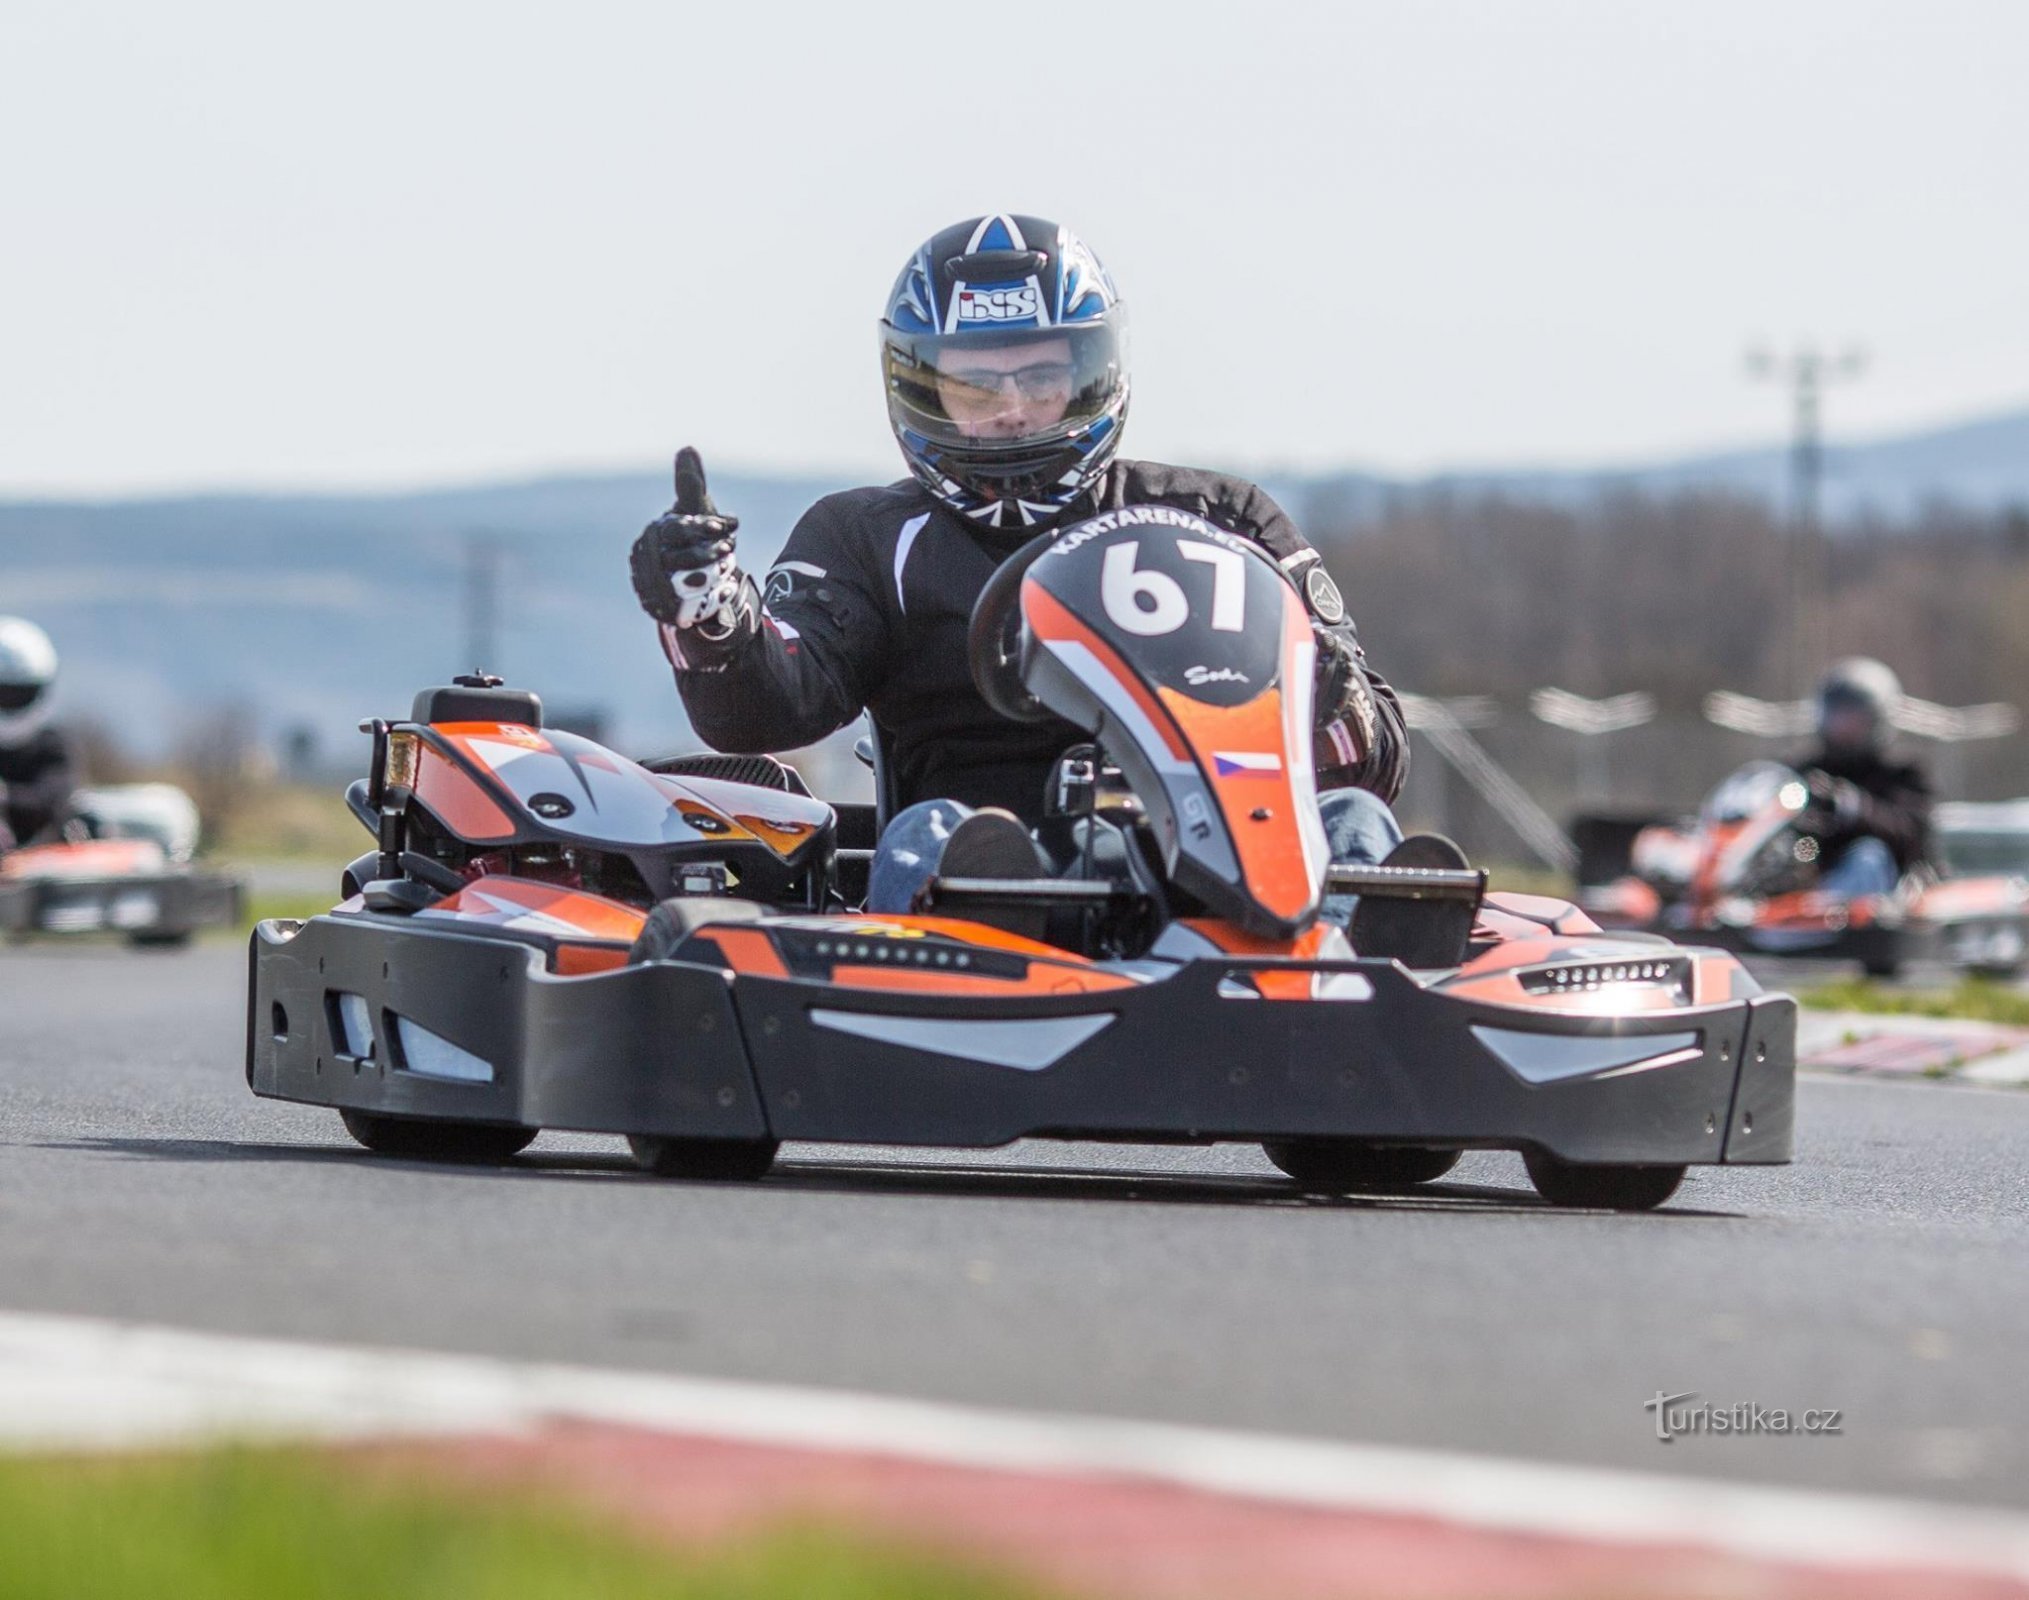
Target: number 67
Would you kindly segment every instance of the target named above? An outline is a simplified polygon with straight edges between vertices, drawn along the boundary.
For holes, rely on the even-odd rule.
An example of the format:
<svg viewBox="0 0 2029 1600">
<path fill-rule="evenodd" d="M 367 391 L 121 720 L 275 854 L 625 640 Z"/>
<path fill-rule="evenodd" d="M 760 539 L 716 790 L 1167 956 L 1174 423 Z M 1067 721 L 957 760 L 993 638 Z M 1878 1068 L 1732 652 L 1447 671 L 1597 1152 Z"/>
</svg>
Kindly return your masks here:
<svg viewBox="0 0 2029 1600">
<path fill-rule="evenodd" d="M 1140 636 L 1158 636 L 1177 631 L 1189 617 L 1189 602 L 1180 584 L 1165 572 L 1137 568 L 1138 541 L 1124 541 L 1105 550 L 1101 578 L 1101 601 L 1110 620 L 1125 631 Z M 1245 609 L 1245 560 L 1240 553 L 1205 541 L 1179 540 L 1176 547 L 1181 557 L 1213 567 L 1213 600 L 1210 626 L 1214 631 L 1242 632 Z"/>
</svg>

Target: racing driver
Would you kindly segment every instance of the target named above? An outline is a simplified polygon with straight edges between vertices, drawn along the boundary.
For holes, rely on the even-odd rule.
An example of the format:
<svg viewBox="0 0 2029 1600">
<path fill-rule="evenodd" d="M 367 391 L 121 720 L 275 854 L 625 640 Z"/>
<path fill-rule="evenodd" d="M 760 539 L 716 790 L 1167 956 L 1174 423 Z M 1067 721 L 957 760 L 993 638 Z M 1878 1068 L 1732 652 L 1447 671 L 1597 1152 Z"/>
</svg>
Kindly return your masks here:
<svg viewBox="0 0 2029 1600">
<path fill-rule="evenodd" d="M 77 770 L 70 742 L 49 720 L 50 694 L 58 669 L 58 656 L 47 634 L 33 623 L 18 617 L 0 616 L 0 849 L 33 840 L 63 819 L 77 782 Z"/>
<path fill-rule="evenodd" d="M 1816 698 L 1817 747 L 1796 761 L 1812 797 L 1799 825 L 1823 845 L 1823 867 L 1817 884 L 1822 891 L 1844 898 L 1891 893 L 1902 874 L 1928 856 L 1931 792 L 1921 767 L 1891 759 L 1886 748 L 1902 690 L 1896 674 L 1880 660 L 1858 657 L 1838 662 L 1821 681 Z"/>
<path fill-rule="evenodd" d="M 974 685 L 966 653 L 969 616 L 991 573 L 1019 546 L 1100 511 L 1143 502 L 1175 506 L 1258 542 L 1302 593 L 1318 640 L 1315 749 L 1325 830 L 1337 861 L 1378 862 L 1402 839 L 1389 807 L 1407 770 L 1407 741 L 1395 693 L 1368 666 L 1339 593 L 1316 551 L 1262 489 L 1236 478 L 1116 456 L 1130 393 L 1125 307 L 1096 255 L 1070 230 L 1034 216 L 1002 214 L 969 219 L 939 231 L 913 254 L 895 282 L 879 332 L 888 415 L 911 478 L 824 497 L 797 522 L 780 559 L 759 586 L 736 562 L 736 518 L 716 512 L 695 450 L 678 455 L 676 506 L 647 527 L 630 553 L 633 588 L 659 631 L 692 723 L 705 741 L 723 752 L 767 752 L 808 745 L 870 711 L 900 808 L 883 834 L 872 869 L 868 909 L 901 913 L 933 874 L 1030 878 L 1050 870 L 1032 836 L 1058 756 L 1086 736 L 1067 722 L 1017 723 L 992 712 Z"/>
</svg>

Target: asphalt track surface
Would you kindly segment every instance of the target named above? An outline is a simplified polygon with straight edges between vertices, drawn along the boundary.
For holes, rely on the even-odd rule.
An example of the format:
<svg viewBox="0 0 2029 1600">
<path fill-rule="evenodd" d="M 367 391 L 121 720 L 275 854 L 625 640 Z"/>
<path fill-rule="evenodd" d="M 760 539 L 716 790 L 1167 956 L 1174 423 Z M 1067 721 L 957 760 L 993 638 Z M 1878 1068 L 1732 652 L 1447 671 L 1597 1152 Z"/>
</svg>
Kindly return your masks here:
<svg viewBox="0 0 2029 1600">
<path fill-rule="evenodd" d="M 789 1148 L 775 1175 L 755 1187 L 665 1183 L 633 1172 L 617 1140 L 546 1135 L 508 1170 L 447 1169 L 370 1157 L 347 1141 L 332 1112 L 254 1100 L 243 1085 L 243 952 L 227 944 L 168 955 L 34 945 L 0 948 L 0 1309 L 126 1318 L 198 1329 L 831 1386 L 988 1405 L 1153 1419 L 1551 1461 L 2029 1508 L 2029 1392 L 2022 1361 L 2029 1292 L 2029 1093 L 1812 1079 L 1801 1086 L 1798 1165 L 1788 1169 L 1696 1170 L 1669 1209 L 1645 1217 L 1555 1211 L 1536 1200 L 1515 1157 L 1481 1153 L 1417 1197 L 1329 1201 L 1300 1197 L 1248 1146 L 1176 1149 L 1031 1144 L 991 1153 Z M 1727 1406 L 1840 1409 L 1838 1435 L 1658 1438 L 1645 1402 L 1661 1391 Z"/>
</svg>

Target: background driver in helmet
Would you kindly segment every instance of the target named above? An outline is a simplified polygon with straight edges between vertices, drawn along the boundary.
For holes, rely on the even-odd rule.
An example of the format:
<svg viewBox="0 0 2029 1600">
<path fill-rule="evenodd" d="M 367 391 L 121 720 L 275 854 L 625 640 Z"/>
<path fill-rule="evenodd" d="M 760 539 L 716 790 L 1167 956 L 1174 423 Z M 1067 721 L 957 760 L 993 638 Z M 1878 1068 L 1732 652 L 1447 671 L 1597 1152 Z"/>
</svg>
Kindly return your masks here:
<svg viewBox="0 0 2029 1600">
<path fill-rule="evenodd" d="M 31 841 L 52 830 L 63 821 L 79 777 L 69 740 L 49 722 L 50 698 L 58 666 L 57 654 L 47 635 L 34 624 L 18 617 L 0 617 L 0 848 Z"/>
<path fill-rule="evenodd" d="M 677 505 L 646 529 L 631 551 L 633 585 L 654 620 L 694 728 L 723 752 L 770 752 L 812 744 L 869 711 L 881 737 L 899 806 L 875 859 L 869 908 L 900 912 L 939 865 L 971 876 L 1026 876 L 1043 869 L 1031 839 L 1058 756 L 1087 737 L 1067 722 L 1012 723 L 985 705 L 968 670 L 967 631 L 973 605 L 997 565 L 1025 543 L 1099 511 L 1137 502 L 1173 505 L 1258 542 L 1304 594 L 1319 641 L 1316 754 L 1326 831 L 1338 860 L 1378 861 L 1401 837 L 1389 808 L 1406 772 L 1407 741 L 1394 692 L 1368 666 L 1338 592 L 1315 550 L 1261 488 L 1227 475 L 1117 458 L 1130 391 L 1125 306 L 1097 257 L 1068 229 L 1035 217 L 1006 214 L 967 219 L 926 240 L 901 270 L 879 329 L 888 418 L 912 476 L 902 482 L 826 496 L 798 521 L 777 564 L 758 584 L 737 565 L 736 520 L 713 507 L 695 450 L 679 455 Z"/>
<path fill-rule="evenodd" d="M 1820 684 L 1816 699 L 1818 745 L 1793 763 L 1803 773 L 1812 798 L 1801 825 L 1825 846 L 1819 887 L 1847 897 L 1890 892 L 1904 872 L 1926 858 L 1929 848 L 1931 789 L 1926 775 L 1917 764 L 1889 759 L 1887 748 L 1902 690 L 1894 672 L 1876 659 L 1852 658 L 1835 665 Z"/>
</svg>

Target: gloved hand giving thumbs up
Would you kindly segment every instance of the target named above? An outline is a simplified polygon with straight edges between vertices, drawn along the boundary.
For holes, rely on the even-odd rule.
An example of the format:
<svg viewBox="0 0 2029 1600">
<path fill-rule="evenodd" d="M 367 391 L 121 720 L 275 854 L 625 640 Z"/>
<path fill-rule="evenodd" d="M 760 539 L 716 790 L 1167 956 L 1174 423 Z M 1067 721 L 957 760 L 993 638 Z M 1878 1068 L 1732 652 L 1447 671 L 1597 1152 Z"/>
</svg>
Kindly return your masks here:
<svg viewBox="0 0 2029 1600">
<path fill-rule="evenodd" d="M 677 633 L 671 646 L 683 656 L 678 665 L 708 669 L 723 664 L 736 640 L 758 627 L 759 599 L 753 582 L 738 567 L 734 552 L 738 519 L 719 513 L 712 501 L 698 451 L 686 445 L 675 460 L 675 502 L 671 510 L 649 524 L 632 547 L 630 561 L 633 586 L 644 611 Z"/>
</svg>

